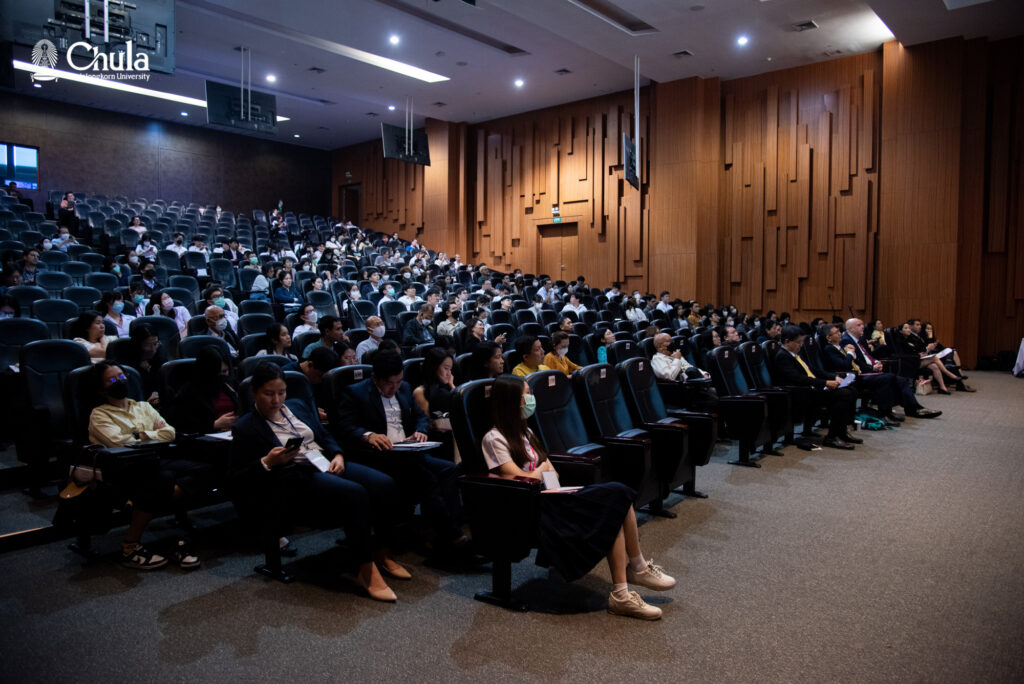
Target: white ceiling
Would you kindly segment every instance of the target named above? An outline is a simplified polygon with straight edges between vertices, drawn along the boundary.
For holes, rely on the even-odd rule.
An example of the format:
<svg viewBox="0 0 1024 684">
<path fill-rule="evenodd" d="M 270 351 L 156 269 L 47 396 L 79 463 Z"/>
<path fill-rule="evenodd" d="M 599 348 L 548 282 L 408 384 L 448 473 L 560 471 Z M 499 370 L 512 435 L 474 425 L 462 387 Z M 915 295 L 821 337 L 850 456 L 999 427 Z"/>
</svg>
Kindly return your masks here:
<svg viewBox="0 0 1024 684">
<path fill-rule="evenodd" d="M 290 117 L 271 138 L 328 150 L 379 136 L 379 121 L 403 125 L 405 98 L 412 97 L 418 126 L 425 115 L 452 121 L 476 122 L 632 88 L 634 55 L 639 55 L 642 80 L 663 82 L 694 76 L 730 79 L 873 50 L 893 35 L 907 45 L 954 36 L 1004 38 L 1024 33 L 1024 1 L 993 0 L 949 11 L 942 0 L 576 0 L 476 0 L 476 7 L 459 0 L 178 0 L 176 4 L 176 74 L 154 74 L 147 87 L 203 99 L 205 78 L 237 84 L 240 77 L 239 44 L 252 48 L 253 88 L 277 95 L 279 115 Z M 16 72 L 16 89 L 33 95 L 152 117 L 206 126 L 204 110 L 59 80 L 33 89 L 25 72 Z M 346 58 L 332 51 L 329 41 L 395 59 L 449 77 L 448 82 L 427 83 Z M 655 29 L 635 36 L 587 12 L 580 5 L 615 6 Z M 461 34 L 468 30 L 525 52 L 513 55 Z M 792 25 L 811 19 L 819 25 L 817 30 L 796 32 Z M 423 15 L 453 24 L 458 32 L 422 19 Z M 750 37 L 745 48 L 735 44 L 741 34 Z M 391 33 L 402 37 L 398 46 L 388 44 Z M 279 77 L 274 85 L 263 80 L 268 72 Z M 526 82 L 520 90 L 512 82 L 519 77 Z M 672 56 L 687 49 L 693 56 Z"/>
</svg>

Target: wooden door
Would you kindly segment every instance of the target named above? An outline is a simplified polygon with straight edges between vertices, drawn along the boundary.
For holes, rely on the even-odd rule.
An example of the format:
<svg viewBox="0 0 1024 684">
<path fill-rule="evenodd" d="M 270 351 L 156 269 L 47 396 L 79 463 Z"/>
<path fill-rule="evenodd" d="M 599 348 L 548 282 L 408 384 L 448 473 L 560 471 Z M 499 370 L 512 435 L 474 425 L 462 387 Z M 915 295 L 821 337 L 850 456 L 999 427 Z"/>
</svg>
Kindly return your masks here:
<svg viewBox="0 0 1024 684">
<path fill-rule="evenodd" d="M 538 273 L 548 274 L 553 280 L 565 280 L 574 279 L 578 274 L 578 235 L 576 223 L 556 225 L 539 226 L 538 255 L 537 261 L 538 267 Z"/>
</svg>

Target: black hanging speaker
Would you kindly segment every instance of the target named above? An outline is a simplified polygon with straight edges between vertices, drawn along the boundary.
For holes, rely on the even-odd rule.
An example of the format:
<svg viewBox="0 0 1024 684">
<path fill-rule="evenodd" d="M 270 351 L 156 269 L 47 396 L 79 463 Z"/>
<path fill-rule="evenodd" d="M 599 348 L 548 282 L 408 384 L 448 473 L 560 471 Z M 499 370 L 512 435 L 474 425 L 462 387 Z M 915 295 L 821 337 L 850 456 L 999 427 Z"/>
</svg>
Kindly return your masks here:
<svg viewBox="0 0 1024 684">
<path fill-rule="evenodd" d="M 14 89 L 14 71 L 12 63 L 13 55 L 13 43 L 6 41 L 0 41 L 0 88 L 5 88 Z"/>
</svg>

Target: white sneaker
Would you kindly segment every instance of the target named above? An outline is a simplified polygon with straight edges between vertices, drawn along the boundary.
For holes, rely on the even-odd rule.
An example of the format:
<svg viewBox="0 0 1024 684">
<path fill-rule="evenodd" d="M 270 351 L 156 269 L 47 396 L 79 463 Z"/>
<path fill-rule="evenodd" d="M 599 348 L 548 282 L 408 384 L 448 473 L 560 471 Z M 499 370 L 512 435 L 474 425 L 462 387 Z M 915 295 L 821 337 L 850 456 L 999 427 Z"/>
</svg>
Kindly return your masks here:
<svg viewBox="0 0 1024 684">
<path fill-rule="evenodd" d="M 663 611 L 659 608 L 645 603 L 636 591 L 630 591 L 625 599 L 616 598 L 614 594 L 609 594 L 608 608 L 608 612 L 614 615 L 619 615 L 648 620 L 657 620 L 661 618 Z"/>
<path fill-rule="evenodd" d="M 673 588 L 676 584 L 676 580 L 672 577 L 666 574 L 661 567 L 654 564 L 653 560 L 649 560 L 645 568 L 640 571 L 634 571 L 631 566 L 627 566 L 626 574 L 628 583 L 643 586 L 658 591 L 664 591 Z"/>
</svg>

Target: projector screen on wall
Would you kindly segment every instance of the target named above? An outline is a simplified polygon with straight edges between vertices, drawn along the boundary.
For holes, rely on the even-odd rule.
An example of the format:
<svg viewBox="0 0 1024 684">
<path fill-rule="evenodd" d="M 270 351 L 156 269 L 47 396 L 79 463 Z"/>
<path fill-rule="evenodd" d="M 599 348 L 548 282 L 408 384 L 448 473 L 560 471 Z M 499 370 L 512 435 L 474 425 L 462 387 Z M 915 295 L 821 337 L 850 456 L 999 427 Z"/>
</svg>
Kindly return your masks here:
<svg viewBox="0 0 1024 684">
<path fill-rule="evenodd" d="M 5 187 L 12 181 L 16 183 L 18 188 L 34 190 L 38 189 L 38 148 L 8 143 L 0 143 L 0 176 Z"/>
</svg>

